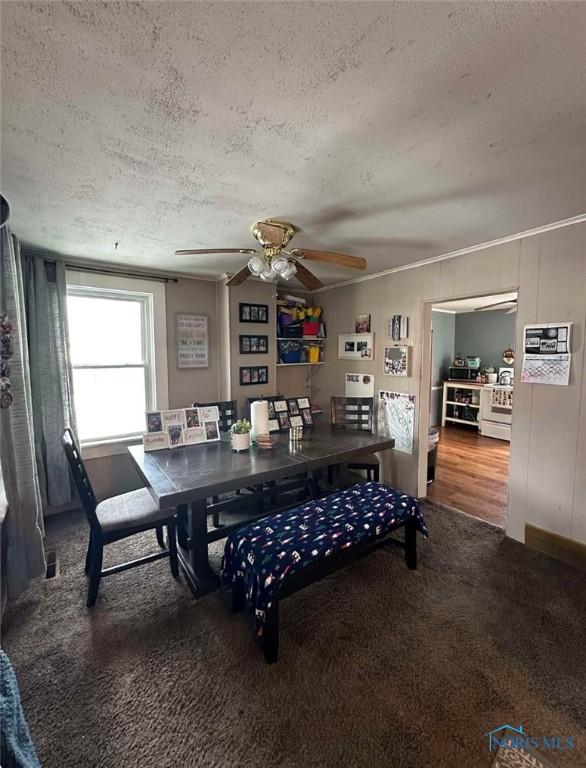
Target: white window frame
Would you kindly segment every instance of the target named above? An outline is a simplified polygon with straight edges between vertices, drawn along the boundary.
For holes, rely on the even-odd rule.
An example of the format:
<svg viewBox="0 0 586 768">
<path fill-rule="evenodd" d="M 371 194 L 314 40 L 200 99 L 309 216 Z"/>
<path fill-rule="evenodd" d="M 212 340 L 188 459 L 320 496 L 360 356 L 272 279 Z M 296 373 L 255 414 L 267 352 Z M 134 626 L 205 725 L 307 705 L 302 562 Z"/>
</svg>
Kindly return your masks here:
<svg viewBox="0 0 586 768">
<path fill-rule="evenodd" d="M 68 295 L 139 301 L 141 305 L 143 333 L 143 363 L 136 366 L 145 368 L 145 388 L 147 408 L 151 410 L 168 408 L 168 379 L 165 287 L 163 283 L 135 278 L 86 272 L 69 269 L 67 275 Z M 141 442 L 142 433 L 137 434 L 106 437 L 95 440 L 86 440 L 81 442 L 83 458 L 94 458 L 125 453 L 128 445 Z M 95 367 L 91 366 L 74 366 L 75 368 Z M 119 367 L 130 367 L 128 364 Z"/>
</svg>

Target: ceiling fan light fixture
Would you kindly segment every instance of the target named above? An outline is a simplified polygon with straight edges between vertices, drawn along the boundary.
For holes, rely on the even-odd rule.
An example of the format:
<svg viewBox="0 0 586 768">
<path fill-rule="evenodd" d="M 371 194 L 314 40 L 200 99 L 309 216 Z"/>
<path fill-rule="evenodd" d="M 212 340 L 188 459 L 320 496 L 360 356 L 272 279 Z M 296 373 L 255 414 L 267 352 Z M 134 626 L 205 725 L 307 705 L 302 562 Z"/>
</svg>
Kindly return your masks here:
<svg viewBox="0 0 586 768">
<path fill-rule="evenodd" d="M 288 280 L 296 274 L 297 268 L 294 261 L 288 261 L 286 268 L 281 274 L 280 276 L 286 280 Z"/>
<path fill-rule="evenodd" d="M 279 256 L 272 260 L 272 268 L 276 274 L 280 275 L 284 275 L 289 268 L 289 264 L 288 259 L 284 256 Z"/>
<path fill-rule="evenodd" d="M 255 276 L 261 276 L 263 272 L 270 268 L 266 260 L 263 256 L 257 254 L 251 257 L 248 262 L 248 267 L 251 273 Z"/>
</svg>

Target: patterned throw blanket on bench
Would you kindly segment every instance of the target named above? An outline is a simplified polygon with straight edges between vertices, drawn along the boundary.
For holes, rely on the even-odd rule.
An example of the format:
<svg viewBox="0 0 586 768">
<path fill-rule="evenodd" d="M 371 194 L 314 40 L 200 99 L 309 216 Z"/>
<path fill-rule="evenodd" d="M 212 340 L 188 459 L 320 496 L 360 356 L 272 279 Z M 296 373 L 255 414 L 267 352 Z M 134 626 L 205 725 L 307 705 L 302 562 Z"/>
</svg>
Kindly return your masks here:
<svg viewBox="0 0 586 768">
<path fill-rule="evenodd" d="M 233 532 L 227 539 L 222 565 L 223 583 L 231 586 L 238 581 L 244 581 L 247 602 L 255 611 L 255 631 L 261 636 L 266 611 L 288 577 L 311 565 L 345 549 L 380 538 L 414 518 L 418 530 L 427 537 L 428 531 L 417 500 L 383 484 L 370 482 L 359 484 L 285 512 L 272 515 Z"/>
</svg>

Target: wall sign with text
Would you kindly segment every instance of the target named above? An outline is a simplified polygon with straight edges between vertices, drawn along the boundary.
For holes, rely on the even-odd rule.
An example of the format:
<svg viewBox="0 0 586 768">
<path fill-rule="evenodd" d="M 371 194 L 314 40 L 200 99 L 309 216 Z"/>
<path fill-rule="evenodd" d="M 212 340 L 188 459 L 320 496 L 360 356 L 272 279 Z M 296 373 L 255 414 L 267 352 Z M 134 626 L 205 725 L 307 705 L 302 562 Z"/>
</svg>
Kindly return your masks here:
<svg viewBox="0 0 586 768">
<path fill-rule="evenodd" d="M 209 366 L 208 317 L 204 315 L 185 313 L 176 313 L 177 368 L 181 369 L 192 368 L 201 368 Z"/>
</svg>

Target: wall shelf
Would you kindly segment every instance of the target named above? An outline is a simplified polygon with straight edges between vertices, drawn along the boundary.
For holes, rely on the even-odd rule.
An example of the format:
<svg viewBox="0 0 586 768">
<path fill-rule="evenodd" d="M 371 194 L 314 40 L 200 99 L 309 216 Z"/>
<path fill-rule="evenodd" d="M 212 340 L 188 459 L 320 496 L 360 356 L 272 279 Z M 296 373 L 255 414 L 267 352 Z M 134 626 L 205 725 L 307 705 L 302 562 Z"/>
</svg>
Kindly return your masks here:
<svg viewBox="0 0 586 768">
<path fill-rule="evenodd" d="M 290 337 L 277 337 L 277 341 L 294 341 L 298 342 L 309 341 L 326 341 L 325 337 L 311 336 L 303 336 L 298 338 Z"/>
<path fill-rule="evenodd" d="M 466 403 L 454 401 L 446 401 L 446 404 L 460 406 L 467 406 L 473 408 L 479 409 L 481 405 L 472 403 Z"/>
<path fill-rule="evenodd" d="M 313 363 L 309 362 L 301 362 L 297 363 L 276 363 L 276 367 L 280 367 L 301 366 L 311 366 L 322 365 L 325 363 L 321 362 L 317 362 Z"/>
<path fill-rule="evenodd" d="M 446 416 L 445 421 L 455 422 L 455 423 L 471 425 L 478 427 L 478 422 L 476 421 L 461 419 Z"/>
</svg>

